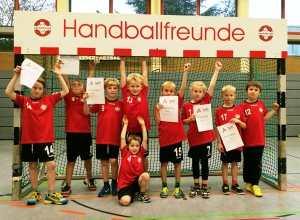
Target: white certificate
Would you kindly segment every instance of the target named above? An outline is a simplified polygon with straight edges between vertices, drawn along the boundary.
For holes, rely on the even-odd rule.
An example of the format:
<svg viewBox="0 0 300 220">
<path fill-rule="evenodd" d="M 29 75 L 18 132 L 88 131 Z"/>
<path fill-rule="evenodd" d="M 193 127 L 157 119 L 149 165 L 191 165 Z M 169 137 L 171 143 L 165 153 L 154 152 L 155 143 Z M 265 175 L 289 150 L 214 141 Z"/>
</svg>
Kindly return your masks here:
<svg viewBox="0 0 300 220">
<path fill-rule="evenodd" d="M 22 63 L 21 67 L 22 67 L 21 73 L 20 76 L 20 84 L 23 85 L 28 86 L 26 87 L 32 88 L 32 87 L 43 72 L 44 70 L 44 68 L 40 66 L 36 63 L 26 58 Z"/>
<path fill-rule="evenodd" d="M 211 105 L 212 104 L 207 104 L 203 105 L 194 105 L 193 111 L 194 109 L 194 114 L 196 114 L 196 121 L 197 127 L 199 132 L 210 130 L 213 130 L 212 118 Z"/>
<path fill-rule="evenodd" d="M 88 93 L 89 97 L 87 100 L 87 104 L 105 104 L 104 89 L 104 79 L 102 78 L 87 78 L 87 83 L 86 92 Z"/>
<path fill-rule="evenodd" d="M 236 124 L 232 123 L 228 123 L 221 126 L 218 126 L 217 128 L 223 143 L 226 150 L 226 151 L 230 151 L 240 147 L 244 145 L 240 135 L 236 126 Z"/>
<path fill-rule="evenodd" d="M 160 109 L 160 119 L 161 121 L 170 122 L 178 122 L 178 96 L 161 96 L 159 100 L 159 103 L 163 105 L 163 107 L 164 108 Z"/>
<path fill-rule="evenodd" d="M 69 75 L 79 75 L 79 67 L 80 69 L 79 62 L 79 56 L 60 56 L 60 60 L 64 63 L 60 64 L 61 68 L 61 72 L 64 74 Z"/>
</svg>

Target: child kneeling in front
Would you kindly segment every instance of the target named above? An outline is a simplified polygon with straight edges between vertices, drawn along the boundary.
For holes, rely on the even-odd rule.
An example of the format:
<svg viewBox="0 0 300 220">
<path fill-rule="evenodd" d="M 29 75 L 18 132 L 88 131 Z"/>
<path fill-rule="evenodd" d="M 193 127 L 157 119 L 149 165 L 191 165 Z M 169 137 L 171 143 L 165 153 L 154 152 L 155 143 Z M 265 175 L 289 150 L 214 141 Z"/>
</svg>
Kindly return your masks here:
<svg viewBox="0 0 300 220">
<path fill-rule="evenodd" d="M 126 206 L 133 202 L 134 196 L 137 191 L 137 200 L 146 203 L 148 203 L 152 200 L 145 195 L 145 191 L 150 181 L 150 177 L 148 173 L 143 171 L 143 157 L 144 153 L 147 148 L 147 132 L 144 120 L 143 118 L 138 116 L 137 119 L 142 128 L 143 142 L 140 137 L 136 135 L 129 135 L 126 140 L 126 132 L 128 125 L 128 120 L 125 114 L 123 118 L 123 128 L 121 134 L 121 141 L 120 145 L 121 153 L 121 162 L 119 174 L 118 179 L 118 197 L 120 205 Z"/>
</svg>

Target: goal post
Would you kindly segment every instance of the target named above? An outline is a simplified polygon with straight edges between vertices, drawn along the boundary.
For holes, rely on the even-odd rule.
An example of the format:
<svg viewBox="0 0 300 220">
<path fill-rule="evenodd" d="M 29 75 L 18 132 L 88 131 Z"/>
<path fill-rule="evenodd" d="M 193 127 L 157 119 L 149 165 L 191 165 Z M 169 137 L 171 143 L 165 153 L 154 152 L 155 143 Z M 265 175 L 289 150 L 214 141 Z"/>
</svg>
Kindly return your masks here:
<svg viewBox="0 0 300 220">
<path fill-rule="evenodd" d="M 51 70 L 52 61 L 58 55 L 67 55 L 93 57 L 99 57 L 100 63 L 96 66 L 95 77 L 112 77 L 119 78 L 119 56 L 126 56 L 126 69 L 128 74 L 132 72 L 140 72 L 140 56 L 147 57 L 149 84 L 149 106 L 151 120 L 153 117 L 153 110 L 160 94 L 160 86 L 164 81 L 171 80 L 179 87 L 181 83 L 183 63 L 190 62 L 192 66 L 188 74 L 187 88 L 185 92 L 185 101 L 190 100 L 189 87 L 190 82 L 202 80 L 207 86 L 214 71 L 214 64 L 217 59 L 223 64 L 214 92 L 212 106 L 214 112 L 216 107 L 223 105 L 223 101 L 219 98 L 221 89 L 225 84 L 231 84 L 237 88 L 237 97 L 234 104 L 238 104 L 246 99 L 245 88 L 246 83 L 252 79 L 260 81 L 263 87 L 261 98 L 266 104 L 268 109 L 272 109 L 272 103 L 276 100 L 281 106 L 277 117 L 272 118 L 266 122 L 266 146 L 263 161 L 264 165 L 262 179 L 280 190 L 286 190 L 286 158 L 285 79 L 285 60 L 287 56 L 286 21 L 279 19 L 222 18 L 181 16 L 180 21 L 174 16 L 148 15 L 92 14 L 61 13 L 53 17 L 53 13 L 15 12 L 15 55 L 30 59 L 45 68 L 43 76 L 46 80 L 47 93 L 61 91 L 58 82 Z M 55 131 L 56 141 L 54 145 L 58 179 L 63 179 L 65 175 L 66 155 L 64 124 L 64 106 L 63 101 L 58 103 L 55 109 Z M 156 127 L 152 119 L 151 130 L 149 134 L 150 161 L 149 171 L 151 175 L 159 175 L 159 150 Z M 216 143 L 213 144 L 213 156 L 210 160 L 210 174 L 220 174 L 221 164 L 217 150 Z M 80 76 L 70 76 L 69 81 L 76 77 L 85 82 L 89 67 L 88 62 L 89 58 L 81 58 L 80 63 Z M 191 161 L 186 157 L 188 146 L 185 140 L 183 147 L 185 156 L 182 165 L 183 173 L 191 175 Z M 26 169 L 26 163 L 22 163 L 22 192 L 28 188 L 30 183 Z M 80 178 L 86 175 L 82 161 L 78 160 L 74 172 L 74 178 Z M 100 162 L 93 158 L 93 175 L 97 178 L 101 178 Z M 95 139 L 96 116 L 92 116 L 92 134 Z M 24 88 L 24 95 L 28 94 L 28 89 Z M 172 167 L 167 168 L 172 173 Z M 23 21 L 24 16 L 29 19 Z M 45 179 L 41 174 L 41 181 Z M 240 164 L 239 171 L 243 170 Z M 106 21 L 98 23 L 94 21 Z"/>
</svg>

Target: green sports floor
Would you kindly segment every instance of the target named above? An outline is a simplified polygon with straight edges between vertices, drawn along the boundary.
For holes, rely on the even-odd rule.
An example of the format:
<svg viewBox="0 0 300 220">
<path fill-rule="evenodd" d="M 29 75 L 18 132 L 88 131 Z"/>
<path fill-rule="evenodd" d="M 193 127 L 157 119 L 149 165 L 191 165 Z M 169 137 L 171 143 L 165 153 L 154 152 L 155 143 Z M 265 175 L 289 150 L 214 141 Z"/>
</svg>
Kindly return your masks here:
<svg viewBox="0 0 300 220">
<path fill-rule="evenodd" d="M 62 219 L 66 220 L 81 219 L 92 220 L 101 219 L 110 220 L 145 219 L 151 220 L 174 219 L 213 219 L 218 220 L 222 219 L 255 220 L 300 220 L 300 138 L 296 138 L 287 139 L 287 191 L 280 191 L 263 182 L 259 182 L 264 196 L 260 198 L 253 196 L 250 192 L 243 195 L 238 195 L 233 193 L 224 196 L 221 192 L 221 176 L 209 176 L 209 185 L 211 188 L 211 196 L 208 200 L 201 197 L 191 198 L 188 197 L 189 191 L 193 181 L 191 177 L 183 177 L 181 181 L 181 188 L 186 195 L 187 200 L 179 199 L 175 199 L 172 195 L 174 177 L 168 177 L 168 183 L 170 192 L 168 198 L 162 199 L 159 196 L 161 185 L 160 178 L 152 178 L 150 185 L 147 191 L 148 196 L 152 199 L 151 203 L 144 203 L 136 201 L 127 207 L 120 206 L 116 196 L 98 198 L 97 195 L 102 186 L 102 179 L 97 179 L 98 190 L 93 192 L 89 191 L 87 187 L 83 184 L 83 180 L 72 180 L 72 193 L 69 197 L 69 203 L 66 205 L 47 205 L 43 204 L 43 198 L 36 206 L 26 206 L 27 197 L 19 201 L 12 201 L 10 196 L 12 183 L 12 141 L 0 141 L 0 219 L 24 220 L 29 219 Z M 43 197 L 47 191 L 47 183 L 45 182 L 39 186 Z M 60 191 L 61 180 L 56 180 L 56 191 Z M 239 176 L 239 184 L 244 189 L 245 185 L 242 181 L 242 176 Z"/>
</svg>

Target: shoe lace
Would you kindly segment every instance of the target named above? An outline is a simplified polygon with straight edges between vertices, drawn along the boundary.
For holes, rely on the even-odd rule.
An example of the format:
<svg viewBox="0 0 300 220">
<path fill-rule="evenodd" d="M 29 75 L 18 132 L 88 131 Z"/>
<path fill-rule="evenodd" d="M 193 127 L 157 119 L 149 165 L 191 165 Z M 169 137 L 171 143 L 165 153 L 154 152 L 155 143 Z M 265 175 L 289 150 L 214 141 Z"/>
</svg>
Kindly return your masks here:
<svg viewBox="0 0 300 220">
<path fill-rule="evenodd" d="M 28 199 L 37 199 L 38 197 L 38 196 L 37 192 L 31 192 L 28 197 L 30 198 Z"/>
<path fill-rule="evenodd" d="M 177 195 L 179 192 L 180 190 L 177 186 L 174 190 L 173 195 Z"/>
<path fill-rule="evenodd" d="M 162 190 L 163 193 L 166 194 L 168 193 L 168 188 L 167 187 L 163 187 Z"/>
<path fill-rule="evenodd" d="M 61 199 L 64 197 L 59 193 L 54 193 L 50 196 L 56 198 L 57 199 Z"/>
</svg>

